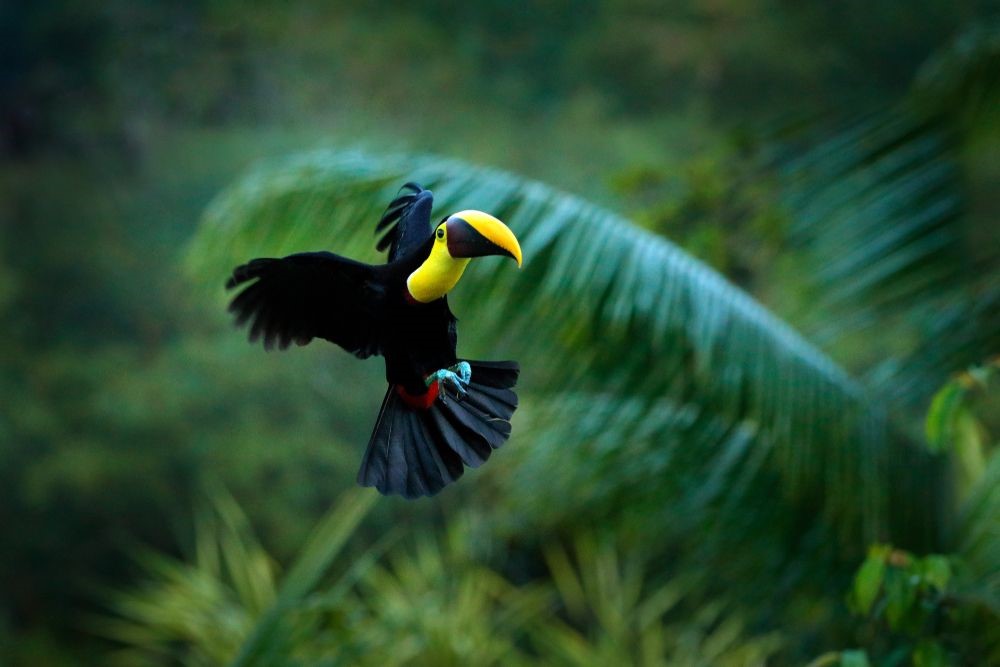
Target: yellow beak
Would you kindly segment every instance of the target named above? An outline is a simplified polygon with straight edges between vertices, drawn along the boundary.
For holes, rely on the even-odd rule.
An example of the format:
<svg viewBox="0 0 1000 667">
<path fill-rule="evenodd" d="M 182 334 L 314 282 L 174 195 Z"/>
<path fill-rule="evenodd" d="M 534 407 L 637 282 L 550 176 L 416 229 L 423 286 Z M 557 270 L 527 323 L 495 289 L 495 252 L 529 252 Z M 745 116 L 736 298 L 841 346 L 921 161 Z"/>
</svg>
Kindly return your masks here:
<svg viewBox="0 0 1000 667">
<path fill-rule="evenodd" d="M 465 210 L 454 214 L 446 220 L 448 252 L 453 258 L 466 258 L 490 255 L 505 255 L 514 258 L 520 268 L 522 264 L 522 253 L 517 239 L 511 230 L 500 220 L 489 214 L 474 210 Z"/>
</svg>

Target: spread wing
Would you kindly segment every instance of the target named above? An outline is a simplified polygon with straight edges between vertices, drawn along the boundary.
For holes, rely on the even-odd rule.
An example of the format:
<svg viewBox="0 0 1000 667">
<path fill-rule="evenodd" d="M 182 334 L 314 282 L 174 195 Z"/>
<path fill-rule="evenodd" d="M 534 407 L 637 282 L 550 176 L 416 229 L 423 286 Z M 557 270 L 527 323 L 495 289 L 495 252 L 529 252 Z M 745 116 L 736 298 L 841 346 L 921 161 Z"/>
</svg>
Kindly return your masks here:
<svg viewBox="0 0 1000 667">
<path fill-rule="evenodd" d="M 376 247 L 380 251 L 389 249 L 388 261 L 392 261 L 422 245 L 433 233 L 431 226 L 431 213 L 433 202 L 433 193 L 415 182 L 408 182 L 401 188 L 400 193 L 388 206 L 376 228 L 376 233 L 384 232 Z"/>
<path fill-rule="evenodd" d="M 362 359 L 380 352 L 378 319 L 377 315 L 384 293 L 377 280 L 376 267 L 350 260 L 328 252 L 312 252 L 291 255 L 282 259 L 259 258 L 236 268 L 226 284 L 227 290 L 249 284 L 234 297 L 228 309 L 235 314 L 237 325 L 242 326 L 249 323 L 249 338 L 252 343 L 262 336 L 266 350 L 276 346 L 283 350 L 293 342 L 304 346 L 316 336 L 333 342 Z"/>
</svg>

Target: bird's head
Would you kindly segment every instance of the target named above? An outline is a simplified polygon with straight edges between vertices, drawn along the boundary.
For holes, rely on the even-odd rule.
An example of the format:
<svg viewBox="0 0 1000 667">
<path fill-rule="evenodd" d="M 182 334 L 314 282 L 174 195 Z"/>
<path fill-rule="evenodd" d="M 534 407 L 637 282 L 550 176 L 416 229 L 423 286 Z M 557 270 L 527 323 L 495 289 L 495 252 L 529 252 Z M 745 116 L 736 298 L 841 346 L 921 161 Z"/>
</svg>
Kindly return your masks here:
<svg viewBox="0 0 1000 667">
<path fill-rule="evenodd" d="M 471 258 L 495 255 L 506 256 L 514 259 L 520 267 L 522 263 L 521 249 L 513 232 L 503 223 L 492 215 L 477 210 L 464 210 L 448 216 L 435 228 L 433 244 L 426 260 L 408 278 L 407 287 L 412 297 L 419 302 L 428 303 L 444 296 L 456 285 Z"/>
</svg>

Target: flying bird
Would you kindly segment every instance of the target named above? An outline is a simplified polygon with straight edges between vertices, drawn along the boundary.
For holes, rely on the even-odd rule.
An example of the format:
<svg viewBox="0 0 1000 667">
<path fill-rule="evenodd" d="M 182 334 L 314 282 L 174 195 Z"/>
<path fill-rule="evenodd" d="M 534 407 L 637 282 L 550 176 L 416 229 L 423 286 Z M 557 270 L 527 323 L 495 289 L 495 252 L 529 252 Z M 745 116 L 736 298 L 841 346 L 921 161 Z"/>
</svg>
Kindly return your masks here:
<svg viewBox="0 0 1000 667">
<path fill-rule="evenodd" d="M 235 268 L 226 285 L 227 289 L 241 288 L 228 306 L 239 326 L 248 325 L 250 342 L 262 339 L 265 350 L 306 344 L 318 337 L 336 344 L 358 357 L 383 356 L 388 387 L 357 476 L 358 484 L 410 498 L 434 494 L 463 475 L 464 467 L 478 467 L 511 435 L 510 419 L 518 404 L 514 386 L 520 370 L 516 362 L 458 360 L 456 319 L 447 305 L 447 294 L 456 286 L 471 259 L 491 255 L 507 256 L 522 265 L 522 253 L 514 233 L 496 217 L 477 210 L 464 210 L 451 214 L 436 225 L 431 224 L 433 193 L 412 181 L 404 185 L 376 225 L 378 251 L 389 250 L 386 264 L 369 265 L 327 252 L 304 252 L 281 258 L 257 258 Z"/>
</svg>

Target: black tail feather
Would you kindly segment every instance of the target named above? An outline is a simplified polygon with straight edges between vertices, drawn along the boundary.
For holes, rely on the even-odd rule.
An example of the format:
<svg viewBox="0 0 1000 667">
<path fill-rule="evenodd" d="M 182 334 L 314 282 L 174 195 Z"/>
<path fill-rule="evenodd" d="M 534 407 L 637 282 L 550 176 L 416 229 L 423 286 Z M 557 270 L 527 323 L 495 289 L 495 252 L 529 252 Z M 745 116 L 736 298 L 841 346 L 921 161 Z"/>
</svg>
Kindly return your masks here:
<svg viewBox="0 0 1000 667">
<path fill-rule="evenodd" d="M 516 383 L 519 370 L 517 362 L 471 362 L 472 376 L 467 397 L 460 401 L 452 397 L 440 398 L 428 409 L 417 409 L 406 404 L 391 386 L 387 391 L 358 474 L 358 484 L 372 486 L 385 495 L 397 494 L 409 498 L 433 495 L 463 475 L 465 466 L 476 468 L 488 459 L 493 450 L 501 446 L 510 436 L 510 419 L 517 406 L 517 396 L 511 389 Z"/>
<path fill-rule="evenodd" d="M 461 405 L 448 405 L 449 410 L 432 409 L 430 416 L 443 438 L 443 442 L 457 454 L 465 466 L 476 468 L 483 464 L 489 457 L 493 448 L 489 440 L 482 429 L 477 430 L 476 420 L 464 420 L 456 416 L 456 412 L 461 410 Z"/>
<path fill-rule="evenodd" d="M 469 361 L 474 373 L 473 378 L 474 384 L 503 389 L 508 389 L 515 386 L 519 375 L 519 364 L 514 361 Z"/>
<path fill-rule="evenodd" d="M 455 427 L 466 435 L 466 442 L 482 455 L 482 460 L 473 467 L 477 467 L 489 457 L 490 451 L 502 445 L 508 434 L 504 434 L 502 430 L 498 430 L 498 423 L 491 420 L 492 419 L 467 401 L 461 401 L 449 406 L 446 417 Z M 478 448 L 480 441 L 484 444 Z M 467 461 L 467 465 L 473 466 Z"/>
<path fill-rule="evenodd" d="M 358 483 L 364 485 L 373 480 L 382 480 L 387 479 L 388 453 L 393 421 L 396 410 L 394 402 L 398 401 L 398 397 L 390 386 L 382 402 L 371 437 L 364 455 L 358 475 Z"/>
<path fill-rule="evenodd" d="M 407 478 L 408 468 L 406 458 L 407 447 L 398 447 L 397 442 L 408 442 L 409 438 L 406 430 L 408 416 L 405 411 L 396 409 L 389 414 L 391 429 L 386 439 L 387 443 L 387 481 L 390 488 L 399 488 L 403 494 L 409 494 L 409 486 Z"/>
</svg>

